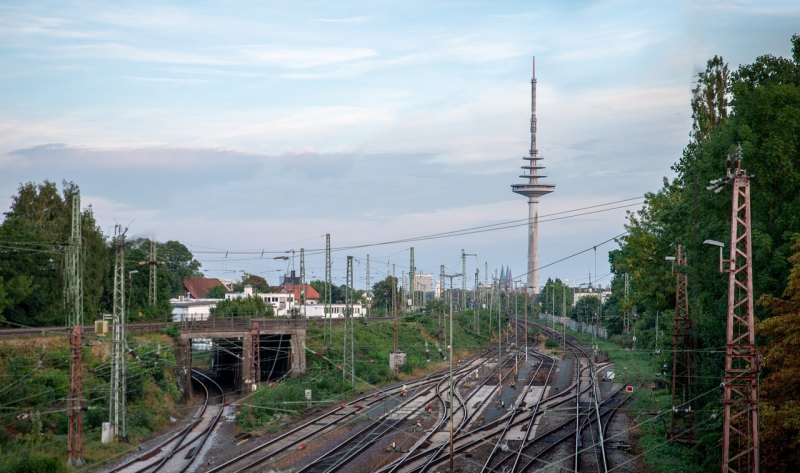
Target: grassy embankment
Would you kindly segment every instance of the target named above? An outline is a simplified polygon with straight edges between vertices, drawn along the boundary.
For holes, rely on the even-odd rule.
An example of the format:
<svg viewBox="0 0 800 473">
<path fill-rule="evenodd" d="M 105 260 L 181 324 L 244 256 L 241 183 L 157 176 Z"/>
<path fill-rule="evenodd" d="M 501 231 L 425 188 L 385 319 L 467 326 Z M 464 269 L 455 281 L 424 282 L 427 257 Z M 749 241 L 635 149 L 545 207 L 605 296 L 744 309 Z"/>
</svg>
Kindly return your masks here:
<svg viewBox="0 0 800 473">
<path fill-rule="evenodd" d="M 713 458 L 699 458 L 698 450 L 691 445 L 678 444 L 667 440 L 667 434 L 670 428 L 671 418 L 671 378 L 665 374 L 671 366 L 672 360 L 671 354 L 654 354 L 651 349 L 630 350 L 611 342 L 598 339 L 597 343 L 600 351 L 607 354 L 610 360 L 614 362 L 615 382 L 634 387 L 634 391 L 625 411 L 631 421 L 631 437 L 636 443 L 633 451 L 639 461 L 655 473 L 703 473 L 715 462 Z M 695 425 L 701 433 L 700 443 L 715 442 L 714 429 L 721 429 L 719 420 L 710 419 L 700 422 L 696 421 L 702 416 L 708 417 L 706 413 L 696 412 Z M 591 335 L 567 330 L 568 334 L 580 340 L 588 346 L 592 343 Z M 562 325 L 556 324 L 559 329 Z"/>
<path fill-rule="evenodd" d="M 27 340 L 14 340 L 0 343 L 0 451 L 0 473 L 67 471 L 66 459 L 68 419 L 66 403 L 70 388 L 70 369 L 71 351 L 67 340 L 62 336 Z M 108 352 L 109 340 L 85 339 L 83 353 L 83 392 L 86 409 L 84 413 L 84 458 L 88 465 L 93 465 L 130 450 L 142 440 L 164 425 L 170 423 L 170 417 L 182 415 L 183 406 L 179 403 L 180 395 L 172 373 L 175 362 L 172 346 L 173 339 L 161 334 L 130 337 L 129 342 L 133 352 L 128 359 L 127 394 L 128 412 L 127 420 L 129 443 L 100 444 L 101 424 L 108 421 L 110 368 Z"/>
<path fill-rule="evenodd" d="M 389 370 L 389 355 L 394 345 L 394 326 L 392 322 L 368 322 L 357 320 L 355 324 L 355 355 L 356 387 L 352 387 L 341 371 L 343 339 L 341 325 L 334 325 L 330 350 L 325 351 L 322 321 L 309 322 L 307 333 L 307 373 L 301 376 L 270 385 L 263 385 L 249 398 L 242 402 L 237 422 L 244 431 L 262 433 L 280 429 L 286 421 L 318 408 L 323 408 L 383 384 L 416 377 L 446 367 L 437 350 L 439 315 L 412 314 L 401 318 L 398 324 L 398 347 L 407 353 L 406 363 L 396 375 Z M 488 313 L 481 313 L 480 336 L 473 328 L 474 315 L 470 310 L 454 316 L 453 333 L 456 360 L 470 352 L 478 350 L 497 333 L 497 317 L 489 318 Z M 304 396 L 305 389 L 311 389 L 314 401 L 310 410 Z M 431 361 L 427 362 L 425 356 L 425 344 L 427 340 Z M 447 346 L 446 342 L 438 346 L 446 353 Z M 449 338 L 448 325 L 445 317 L 445 332 Z"/>
</svg>

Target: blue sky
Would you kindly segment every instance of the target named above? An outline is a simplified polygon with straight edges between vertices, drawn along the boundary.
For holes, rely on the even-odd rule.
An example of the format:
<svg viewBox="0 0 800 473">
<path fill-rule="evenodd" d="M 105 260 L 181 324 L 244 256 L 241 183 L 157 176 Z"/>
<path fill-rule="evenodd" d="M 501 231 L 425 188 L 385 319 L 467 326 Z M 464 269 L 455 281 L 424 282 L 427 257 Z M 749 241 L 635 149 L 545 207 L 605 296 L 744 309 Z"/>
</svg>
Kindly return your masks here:
<svg viewBox="0 0 800 473">
<path fill-rule="evenodd" d="M 689 103 L 694 77 L 716 53 L 734 68 L 763 54 L 790 55 L 790 35 L 800 32 L 800 6 L 795 2 L 641 2 L 637 1 L 503 2 L 405 0 L 336 2 L 280 1 L 178 2 L 4 1 L 0 8 L 0 206 L 6 209 L 20 182 L 68 179 L 81 186 L 84 205 L 91 204 L 106 235 L 115 222 L 129 225 L 129 235 L 181 240 L 195 252 L 209 275 L 227 277 L 255 271 L 272 281 L 292 264 L 272 259 L 270 252 L 324 248 L 324 233 L 331 233 L 334 247 L 377 243 L 526 218 L 525 200 L 510 192 L 529 144 L 531 56 L 537 56 L 539 147 L 556 192 L 542 199 L 540 214 L 544 215 L 635 197 L 657 189 L 686 144 L 691 123 Z M 438 273 L 440 263 L 459 272 L 461 247 L 470 253 L 468 274 L 509 265 L 516 276 L 526 271 L 526 228 L 516 228 L 413 243 L 418 271 Z M 622 233 L 626 209 L 540 223 L 540 262 L 545 265 Z M 366 253 L 372 257 L 372 281 L 384 277 L 392 264 L 407 270 L 409 242 L 335 252 L 335 277 L 343 282 L 346 254 L 353 254 L 363 285 Z M 607 244 L 593 251 L 543 269 L 540 275 L 587 283 L 589 271 L 607 275 Z M 307 263 L 311 276 L 324 276 L 323 257 L 310 251 Z"/>
</svg>

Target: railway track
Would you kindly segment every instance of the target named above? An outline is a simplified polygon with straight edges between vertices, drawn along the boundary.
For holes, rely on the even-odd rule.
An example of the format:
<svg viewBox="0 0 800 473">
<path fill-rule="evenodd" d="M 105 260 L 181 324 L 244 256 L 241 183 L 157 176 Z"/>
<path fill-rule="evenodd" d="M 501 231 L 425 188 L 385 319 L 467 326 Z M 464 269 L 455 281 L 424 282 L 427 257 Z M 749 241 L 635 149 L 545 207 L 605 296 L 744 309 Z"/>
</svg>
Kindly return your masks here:
<svg viewBox="0 0 800 473">
<path fill-rule="evenodd" d="M 160 446 L 159 460 L 138 460 L 139 465 L 111 470 L 128 472 L 173 471 L 203 471 L 211 473 L 226 473 L 291 468 L 294 473 L 345 471 L 373 471 L 377 473 L 420 472 L 444 468 L 450 458 L 449 423 L 451 412 L 453 419 L 453 457 L 463 471 L 486 472 L 493 471 L 520 472 L 563 467 L 576 472 L 608 472 L 611 468 L 603 446 L 608 423 L 626 397 L 618 395 L 603 398 L 597 386 L 598 371 L 588 351 L 571 340 L 565 340 L 571 374 L 569 385 L 562 379 L 563 390 L 553 389 L 557 360 L 534 350 L 524 353 L 518 336 L 523 330 L 515 330 L 514 349 L 500 353 L 495 349 L 461 363 L 454 373 L 454 397 L 451 406 L 448 397 L 450 382 L 447 372 L 438 372 L 416 381 L 391 385 L 339 405 L 259 444 L 221 464 L 210 467 L 192 466 L 200 447 L 184 446 L 201 436 L 186 433 L 179 439 L 174 436 L 174 444 Z M 405 446 L 397 449 L 394 442 L 386 439 L 402 439 Z M 514 401 L 501 403 L 500 399 L 507 399 L 510 392 Z M 525 354 L 531 360 L 518 365 Z M 546 334 L 548 328 L 532 324 Z"/>
<path fill-rule="evenodd" d="M 331 466 L 339 466 L 350 460 L 372 444 L 382 435 L 395 427 L 409 416 L 426 408 L 438 395 L 431 392 L 446 379 L 446 373 L 438 372 L 414 382 L 395 384 L 339 405 L 329 411 L 311 419 L 225 462 L 210 469 L 208 473 L 251 471 L 282 459 L 288 454 L 300 454 L 309 442 L 324 437 L 331 437 L 342 434 L 342 429 L 347 430 L 348 441 L 333 448 L 304 466 L 302 471 L 331 471 Z M 482 363 L 481 357 L 464 364 L 459 370 L 466 375 Z"/>
<path fill-rule="evenodd" d="M 217 425 L 224 410 L 225 398 L 223 389 L 212 379 L 203 372 L 192 369 L 192 379 L 201 386 L 204 394 L 203 404 L 201 408 L 188 425 L 144 452 L 125 462 L 110 469 L 107 473 L 139 473 L 172 472 L 184 473 L 197 470 L 196 463 L 213 430 Z M 211 390 L 219 394 L 212 395 Z"/>
</svg>

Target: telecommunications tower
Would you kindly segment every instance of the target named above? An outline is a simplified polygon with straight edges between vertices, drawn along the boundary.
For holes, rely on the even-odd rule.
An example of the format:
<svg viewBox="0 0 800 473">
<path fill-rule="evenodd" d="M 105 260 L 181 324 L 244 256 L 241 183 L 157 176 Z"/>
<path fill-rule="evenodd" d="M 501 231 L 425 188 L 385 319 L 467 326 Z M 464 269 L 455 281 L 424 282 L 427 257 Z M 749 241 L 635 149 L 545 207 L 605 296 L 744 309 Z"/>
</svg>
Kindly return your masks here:
<svg viewBox="0 0 800 473">
<path fill-rule="evenodd" d="M 555 184 L 542 184 L 539 180 L 548 176 L 539 173 L 545 168 L 539 163 L 543 158 L 539 157 L 536 139 L 537 128 L 536 109 L 536 91 L 535 56 L 533 62 L 533 68 L 531 102 L 531 120 L 530 124 L 531 140 L 529 155 L 523 158 L 526 162 L 522 167 L 524 173 L 519 177 L 526 181 L 521 184 L 512 184 L 512 192 L 528 197 L 528 249 L 527 286 L 526 290 L 535 296 L 539 294 L 538 225 L 538 198 L 555 191 Z"/>
</svg>

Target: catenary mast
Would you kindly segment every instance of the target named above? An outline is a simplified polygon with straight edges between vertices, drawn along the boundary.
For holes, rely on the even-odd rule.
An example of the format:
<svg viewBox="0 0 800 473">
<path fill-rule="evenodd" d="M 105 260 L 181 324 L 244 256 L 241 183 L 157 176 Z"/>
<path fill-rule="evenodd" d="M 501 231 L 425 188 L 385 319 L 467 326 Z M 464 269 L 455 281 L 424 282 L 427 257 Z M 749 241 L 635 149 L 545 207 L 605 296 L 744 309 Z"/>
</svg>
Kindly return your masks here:
<svg viewBox="0 0 800 473">
<path fill-rule="evenodd" d="M 527 181 L 522 184 L 512 184 L 512 192 L 528 197 L 528 208 L 529 212 L 528 223 L 528 254 L 527 277 L 527 291 L 535 295 L 539 295 L 538 248 L 538 206 L 539 198 L 554 191 L 555 185 L 541 183 L 539 180 L 548 176 L 539 173 L 545 168 L 539 163 L 543 158 L 539 157 L 537 146 L 536 91 L 535 57 L 533 57 L 533 68 L 531 102 L 531 120 L 530 124 L 531 140 L 529 155 L 523 158 L 527 162 L 522 167 L 524 173 L 519 177 Z"/>
</svg>

